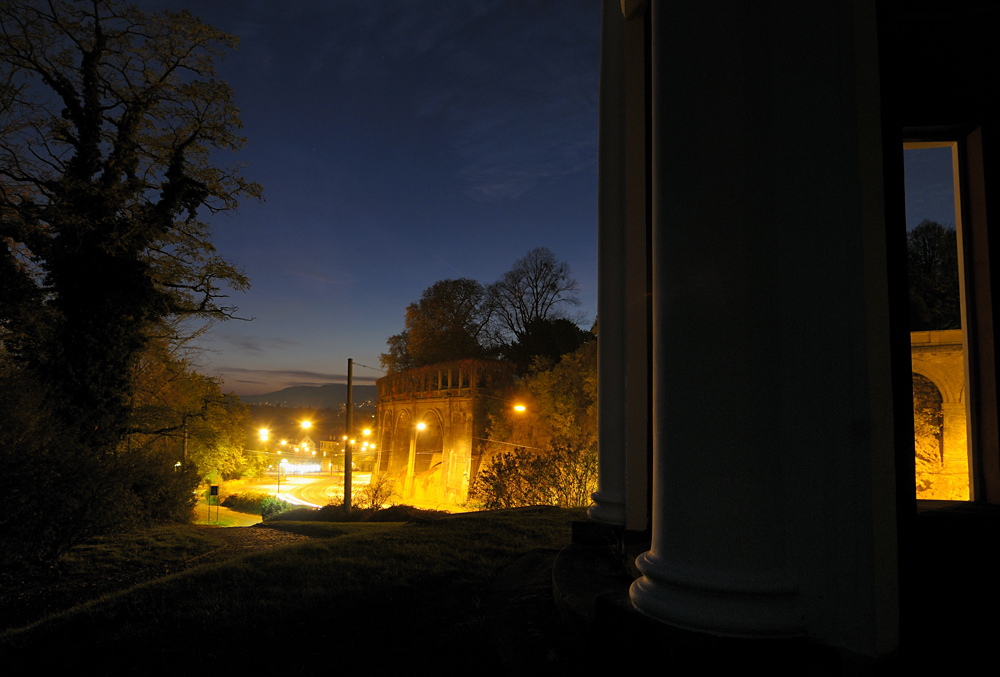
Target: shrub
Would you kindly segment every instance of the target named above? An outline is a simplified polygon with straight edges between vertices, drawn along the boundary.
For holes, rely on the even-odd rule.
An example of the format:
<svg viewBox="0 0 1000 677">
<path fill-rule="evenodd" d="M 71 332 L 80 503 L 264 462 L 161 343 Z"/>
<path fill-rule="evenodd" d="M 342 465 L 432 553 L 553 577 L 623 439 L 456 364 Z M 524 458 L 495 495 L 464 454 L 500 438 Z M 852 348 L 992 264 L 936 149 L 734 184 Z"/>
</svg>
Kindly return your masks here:
<svg viewBox="0 0 1000 677">
<path fill-rule="evenodd" d="M 268 496 L 261 502 L 261 515 L 263 519 L 267 519 L 279 513 L 292 509 L 295 505 L 276 497 Z"/>
<path fill-rule="evenodd" d="M 0 517 L 0 564 L 10 566 L 27 563 L 51 562 L 86 539 L 154 520 L 189 520 L 193 502 L 192 491 L 197 481 L 192 471 L 176 472 L 171 458 L 158 449 L 121 447 L 113 450 L 95 448 L 69 434 L 66 422 L 55 415 L 46 391 L 34 379 L 0 360 L 0 493 L 5 499 L 5 508 Z"/>
<path fill-rule="evenodd" d="M 563 507 L 581 507 L 589 504 L 591 493 L 596 490 L 597 476 L 597 450 L 591 447 L 583 448 L 566 445 L 553 445 L 537 454 L 523 448 L 502 452 L 492 458 L 485 468 L 481 469 L 470 490 L 470 501 L 486 509 L 500 509 L 536 505 L 555 505 Z"/>
<path fill-rule="evenodd" d="M 257 492 L 232 493 L 224 498 L 221 504 L 225 507 L 243 513 L 260 515 L 266 519 L 275 514 L 295 507 L 293 504 L 265 493 Z"/>
<path fill-rule="evenodd" d="M 358 493 L 358 507 L 373 510 L 381 510 L 391 499 L 395 492 L 395 483 L 391 476 L 387 473 L 373 473 L 370 482 L 361 489 Z"/>
</svg>

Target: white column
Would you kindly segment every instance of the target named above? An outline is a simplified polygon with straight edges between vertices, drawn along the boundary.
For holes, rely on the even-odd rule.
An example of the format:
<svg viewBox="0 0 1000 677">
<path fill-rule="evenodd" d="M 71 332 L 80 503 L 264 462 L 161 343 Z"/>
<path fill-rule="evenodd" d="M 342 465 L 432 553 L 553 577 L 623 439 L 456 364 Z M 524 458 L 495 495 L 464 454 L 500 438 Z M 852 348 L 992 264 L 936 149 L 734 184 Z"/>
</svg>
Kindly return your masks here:
<svg viewBox="0 0 1000 677">
<path fill-rule="evenodd" d="M 599 103 L 598 256 L 599 289 L 598 294 L 598 392 L 599 434 L 598 491 L 591 495 L 594 503 L 588 511 L 589 518 L 599 522 L 624 525 L 625 519 L 625 240 L 624 47 L 624 21 L 619 0 L 603 0 Z"/>
<path fill-rule="evenodd" d="M 873 4 L 868 1 L 803 3 L 789 0 L 739 0 L 722 4 L 654 2 L 651 15 L 653 106 L 653 536 L 651 549 L 636 560 L 643 576 L 632 585 L 631 600 L 639 611 L 671 625 L 714 634 L 747 637 L 778 637 L 803 634 L 868 655 L 884 655 L 895 646 L 897 629 L 893 441 L 878 73 Z"/>
</svg>

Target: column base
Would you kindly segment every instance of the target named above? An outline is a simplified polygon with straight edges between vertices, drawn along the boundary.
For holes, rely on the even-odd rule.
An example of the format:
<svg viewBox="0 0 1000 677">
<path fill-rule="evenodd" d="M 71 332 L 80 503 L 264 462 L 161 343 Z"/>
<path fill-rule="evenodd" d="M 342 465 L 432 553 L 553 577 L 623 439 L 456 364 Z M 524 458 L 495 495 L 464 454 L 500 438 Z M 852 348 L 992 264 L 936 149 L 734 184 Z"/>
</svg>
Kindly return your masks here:
<svg viewBox="0 0 1000 677">
<path fill-rule="evenodd" d="M 643 576 L 632 583 L 629 594 L 633 606 L 641 613 L 679 628 L 729 637 L 756 638 L 785 638 L 803 635 L 802 618 L 795 605 L 796 590 L 781 577 L 762 574 L 720 571 L 708 572 L 702 567 L 690 570 L 656 557 L 651 551 L 637 557 L 636 565 Z"/>
<path fill-rule="evenodd" d="M 626 520 L 625 507 L 623 502 L 613 500 L 603 492 L 600 491 L 592 493 L 591 497 L 594 503 L 587 511 L 588 517 L 592 520 L 607 524 L 620 525 L 624 525 Z"/>
</svg>

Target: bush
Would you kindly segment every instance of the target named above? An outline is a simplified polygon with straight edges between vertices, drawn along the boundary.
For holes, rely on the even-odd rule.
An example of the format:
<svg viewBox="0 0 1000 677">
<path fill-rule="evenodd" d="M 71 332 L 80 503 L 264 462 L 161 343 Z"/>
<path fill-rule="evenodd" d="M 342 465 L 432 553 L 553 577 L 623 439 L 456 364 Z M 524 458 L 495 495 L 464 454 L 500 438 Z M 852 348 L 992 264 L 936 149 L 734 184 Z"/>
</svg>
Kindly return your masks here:
<svg viewBox="0 0 1000 677">
<path fill-rule="evenodd" d="M 5 507 L 0 516 L 0 563 L 9 566 L 28 563 L 49 563 L 86 539 L 154 520 L 188 520 L 193 506 L 192 490 L 197 482 L 193 471 L 176 472 L 169 456 L 153 449 L 130 449 L 125 445 L 113 450 L 95 448 L 77 440 L 65 431 L 70 427 L 54 414 L 49 394 L 26 373 L 0 361 L 0 495 L 4 495 Z"/>
<path fill-rule="evenodd" d="M 590 494 L 597 490 L 597 449 L 574 447 L 567 445 L 552 445 L 538 455 L 523 448 L 502 452 L 492 458 L 485 468 L 481 469 L 470 490 L 470 501 L 486 509 L 501 509 L 535 505 L 555 505 L 568 508 L 590 505 Z"/>
<path fill-rule="evenodd" d="M 417 519 L 423 519 L 434 518 L 449 514 L 442 511 L 420 509 L 412 506 L 404 505 L 395 505 L 379 510 L 356 508 L 349 513 L 345 511 L 342 504 L 331 504 L 318 509 L 303 507 L 298 507 L 281 513 L 271 518 L 270 522 L 285 521 L 308 522 L 312 521 L 333 522 L 405 522 Z"/>
<path fill-rule="evenodd" d="M 257 492 L 232 493 L 222 500 L 221 505 L 233 510 L 249 514 L 261 515 L 265 519 L 279 513 L 295 507 L 293 504 L 265 493 Z"/>
<path fill-rule="evenodd" d="M 395 492 L 395 483 L 391 476 L 387 473 L 373 473 L 370 482 L 361 489 L 358 493 L 358 507 L 377 511 L 382 509 L 391 499 Z"/>
</svg>

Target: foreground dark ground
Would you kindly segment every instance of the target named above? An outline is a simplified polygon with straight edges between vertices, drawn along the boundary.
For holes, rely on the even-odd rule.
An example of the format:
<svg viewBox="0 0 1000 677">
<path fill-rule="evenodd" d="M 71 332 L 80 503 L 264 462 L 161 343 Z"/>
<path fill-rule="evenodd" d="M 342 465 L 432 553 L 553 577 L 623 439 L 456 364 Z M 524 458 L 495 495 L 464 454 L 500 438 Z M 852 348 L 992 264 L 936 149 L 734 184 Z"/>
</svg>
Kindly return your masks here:
<svg viewBox="0 0 1000 677">
<path fill-rule="evenodd" d="M 578 621 L 593 612 L 596 593 L 625 599 L 629 579 L 605 548 L 588 546 L 586 557 L 565 560 L 572 521 L 584 513 L 547 508 L 419 517 L 407 523 L 347 524 L 315 522 L 274 522 L 266 526 L 223 529 L 191 526 L 136 537 L 116 549 L 93 544 L 55 570 L 3 574 L 0 600 L 0 666 L 79 669 L 98 674 L 168 674 L 206 663 L 255 675 L 315 666 L 353 671 L 466 672 L 488 675 L 589 673 L 611 658 L 618 667 L 624 654 L 704 668 L 706 659 L 725 665 L 770 664 L 770 674 L 896 674 L 916 667 L 947 675 L 970 661 L 991 665 L 1000 591 L 991 561 L 1000 533 L 1000 511 L 955 505 L 949 509 L 923 511 L 910 534 L 909 552 L 922 553 L 904 564 L 903 653 L 878 665 L 861 665 L 802 641 L 767 643 L 680 637 L 614 612 L 587 627 Z M 23 626 L 67 608 L 28 629 Z M 580 607 L 566 615 L 566 604 Z M 593 574 L 606 567 L 603 580 Z"/>
<path fill-rule="evenodd" d="M 112 581 L 96 570 L 83 575 L 68 571 L 5 579 L 0 608 L 6 627 L 18 626 L 79 600 L 92 599 L 30 627 L 0 634 L 0 658 L 5 666 L 80 670 L 101 674 L 166 674 L 202 665 L 259 674 L 300 667 L 326 667 L 352 671 L 460 669 L 486 675 L 527 674 L 546 664 L 556 674 L 582 669 L 585 641 L 563 629 L 551 595 L 551 575 L 511 588 L 503 584 L 505 569 L 525 555 L 542 562 L 569 540 L 572 520 L 582 518 L 582 512 L 544 508 L 417 519 L 405 524 L 304 525 L 311 537 L 267 527 L 220 529 L 189 527 L 207 540 L 196 556 L 164 565 L 124 566 Z M 527 661 L 533 668 L 517 668 L 517 661 Z M 295 532 L 295 523 L 281 526 Z"/>
</svg>

